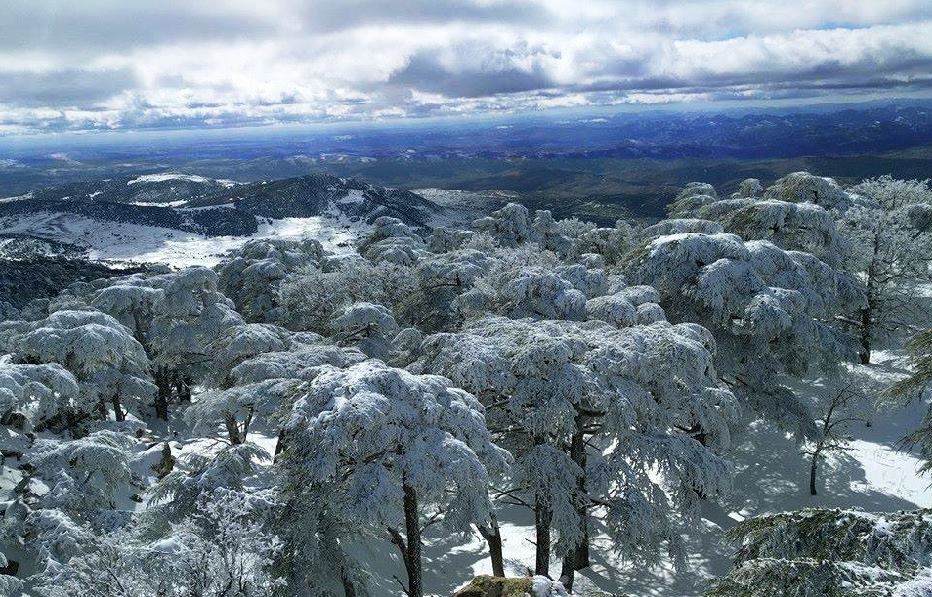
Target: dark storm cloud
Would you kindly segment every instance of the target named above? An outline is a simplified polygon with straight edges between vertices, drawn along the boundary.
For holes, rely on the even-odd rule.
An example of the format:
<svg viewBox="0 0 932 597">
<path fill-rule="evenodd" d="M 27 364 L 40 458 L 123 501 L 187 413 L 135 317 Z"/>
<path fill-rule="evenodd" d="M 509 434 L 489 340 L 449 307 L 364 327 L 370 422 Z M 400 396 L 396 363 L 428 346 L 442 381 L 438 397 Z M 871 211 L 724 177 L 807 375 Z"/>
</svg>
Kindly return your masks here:
<svg viewBox="0 0 932 597">
<path fill-rule="evenodd" d="M 452 69 L 442 64 L 432 52 L 423 51 L 413 56 L 403 68 L 393 73 L 388 80 L 389 85 L 399 85 L 451 97 L 470 98 L 535 90 L 553 86 L 554 82 L 539 68 L 527 72 L 509 64 L 507 54 L 502 56 L 498 64 L 471 64 L 461 69 Z"/>
</svg>

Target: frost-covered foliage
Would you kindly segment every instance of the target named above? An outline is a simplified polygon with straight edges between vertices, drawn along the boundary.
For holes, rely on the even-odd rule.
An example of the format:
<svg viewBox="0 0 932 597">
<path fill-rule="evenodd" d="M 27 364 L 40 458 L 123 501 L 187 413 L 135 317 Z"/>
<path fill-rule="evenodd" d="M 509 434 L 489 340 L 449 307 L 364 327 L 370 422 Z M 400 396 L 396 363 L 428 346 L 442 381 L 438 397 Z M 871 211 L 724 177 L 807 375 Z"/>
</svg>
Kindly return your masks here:
<svg viewBox="0 0 932 597">
<path fill-rule="evenodd" d="M 58 363 L 70 371 L 81 384 L 81 400 L 76 409 L 89 413 L 96 405 L 102 412 L 112 404 L 116 420 L 123 420 L 126 414 L 123 407 L 128 407 L 134 412 L 139 412 L 142 406 L 148 404 L 155 392 L 155 387 L 148 379 L 149 360 L 142 346 L 133 336 L 132 332 L 109 315 L 96 311 L 58 311 L 36 324 L 35 328 L 13 340 L 17 356 L 21 361 L 31 363 Z"/>
<path fill-rule="evenodd" d="M 711 360 L 714 342 L 708 332 L 693 324 L 670 325 L 664 321 L 621 329 L 596 321 L 586 323 L 488 318 L 470 323 L 461 333 L 432 335 L 424 341 L 423 356 L 414 366 L 415 370 L 443 374 L 459 385 L 487 399 L 490 423 L 516 457 L 507 494 L 520 496 L 535 509 L 538 521 L 538 573 L 548 573 L 539 567 L 549 558 L 549 533 L 551 526 L 558 535 L 555 551 L 563 557 L 586 544 L 587 512 L 597 506 L 618 551 L 651 562 L 664 542 L 673 554 L 680 548 L 673 512 L 691 514 L 701 497 L 715 497 L 728 486 L 728 466 L 718 453 L 729 446 L 729 423 L 735 415 L 734 396 L 718 386 Z"/>
<path fill-rule="evenodd" d="M 270 597 L 285 588 L 282 580 L 272 576 L 272 566 L 282 547 L 280 540 L 263 528 L 270 512 L 256 509 L 256 501 L 231 492 L 222 492 L 208 499 L 198 499 L 196 513 L 180 524 L 175 524 L 161 537 L 149 537 L 145 528 L 129 525 L 111 532 L 91 537 L 80 545 L 80 552 L 44 575 L 38 585 L 39 594 L 55 597 L 79 595 L 118 595 L 128 597 L 186 597 L 192 595 L 235 595 L 239 597 Z"/>
<path fill-rule="evenodd" d="M 932 259 L 932 190 L 928 181 L 898 180 L 885 176 L 865 181 L 851 189 L 851 194 L 860 200 L 840 213 L 842 231 L 851 239 L 852 250 L 847 267 L 861 275 L 867 292 L 867 304 L 855 317 L 862 345 L 861 358 L 863 363 L 869 363 L 873 343 L 905 330 L 915 329 L 914 324 L 928 316 L 928 306 L 917 299 L 923 285 L 932 280 L 929 264 Z"/>
<path fill-rule="evenodd" d="M 899 401 L 908 402 L 923 399 L 927 390 L 932 382 L 932 330 L 926 330 L 911 338 L 907 345 L 912 374 L 896 383 L 888 389 L 888 396 Z M 922 462 L 918 472 L 925 474 L 932 472 L 932 409 L 930 409 L 923 418 L 919 425 L 906 436 L 901 442 L 903 447 L 913 448 L 918 452 Z"/>
<path fill-rule="evenodd" d="M 873 514 L 861 511 L 809 509 L 752 518 L 738 524 L 728 535 L 739 546 L 732 571 L 726 576 L 716 580 L 707 594 L 711 596 L 738 597 L 765 594 L 796 596 L 824 595 L 828 596 L 863 595 L 918 597 L 932 592 L 932 514 L 925 510 Z"/>
<path fill-rule="evenodd" d="M 72 440 L 38 439 L 23 459 L 31 469 L 31 479 L 42 481 L 49 491 L 38 496 L 39 502 L 44 507 L 59 508 L 66 511 L 77 512 L 99 509 L 113 509 L 120 494 L 125 498 L 137 490 L 140 482 L 130 467 L 136 440 L 120 432 L 100 430 L 81 438 Z"/>
<path fill-rule="evenodd" d="M 147 285 L 139 279 L 135 285 L 129 281 L 106 287 L 99 291 L 93 299 L 91 304 L 96 309 L 108 314 L 132 331 L 134 336 L 151 357 L 151 329 L 155 305 L 162 297 L 164 293 L 161 289 Z"/>
<path fill-rule="evenodd" d="M 340 316 L 335 318 L 331 323 L 335 338 L 340 344 L 357 346 L 360 351 L 370 357 L 386 359 L 392 351 L 391 341 L 398 332 L 399 328 L 391 312 L 384 306 L 370 303 L 356 303 L 347 307 Z"/>
<path fill-rule="evenodd" d="M 374 263 L 358 258 L 333 263 L 330 269 L 308 268 L 292 276 L 281 285 L 279 301 L 284 310 L 283 325 L 289 329 L 310 331 L 329 336 L 331 321 L 348 306 L 358 302 L 369 302 L 383 305 L 400 314 L 405 312 L 405 304 L 415 292 L 415 277 L 410 268 L 386 262 Z"/>
<path fill-rule="evenodd" d="M 385 262 L 403 266 L 413 266 L 426 252 L 426 248 L 423 238 L 398 218 L 383 216 L 376 219 L 373 224 L 374 228 L 370 234 L 359 246 L 359 253 L 366 258 L 374 262 Z"/>
<path fill-rule="evenodd" d="M 660 234 L 673 234 L 681 232 L 700 232 L 712 234 L 723 230 L 715 230 L 716 225 L 747 240 L 768 240 L 784 249 L 807 252 L 836 267 L 844 258 L 846 246 L 838 231 L 833 213 L 818 205 L 811 203 L 800 203 L 770 199 L 746 198 L 733 198 L 706 203 L 697 208 L 684 207 L 670 212 L 674 217 L 694 219 L 665 221 L 655 227 L 669 226 L 671 230 Z M 653 232 L 648 228 L 645 233 Z M 679 226 L 671 225 L 681 222 Z"/>
<path fill-rule="evenodd" d="M 74 376 L 59 364 L 31 365 L 13 364 L 0 360 L 0 422 L 26 431 L 52 429 L 60 431 L 67 428 L 74 428 L 80 420 L 92 414 L 86 410 L 82 411 L 78 383 Z"/>
<path fill-rule="evenodd" d="M 153 323 L 153 345 L 158 363 L 195 371 L 204 367 L 211 359 L 207 349 L 220 335 L 231 327 L 244 325 L 244 320 L 234 308 L 233 303 L 218 290 L 218 275 L 208 268 L 193 267 L 168 276 L 163 283 L 163 296 L 154 304 L 155 317 Z"/>
<path fill-rule="evenodd" d="M 249 241 L 231 254 L 227 260 L 217 266 L 219 290 L 233 302 L 240 314 L 249 322 L 278 322 L 283 314 L 278 301 L 278 290 L 280 285 L 288 276 L 301 268 L 317 265 L 324 253 L 319 241 L 311 239 L 300 240 L 262 239 Z"/>
<path fill-rule="evenodd" d="M 551 251 L 564 258 L 570 257 L 576 251 L 573 241 L 564 234 L 565 228 L 560 226 L 553 218 L 550 210 L 537 210 L 532 217 L 528 209 L 516 203 L 509 204 L 485 217 L 476 220 L 473 225 L 476 230 L 489 235 L 504 247 L 513 248 L 532 242 L 547 250 Z"/>
<path fill-rule="evenodd" d="M 212 362 L 208 375 L 212 386 L 227 387 L 232 384 L 231 376 L 233 369 L 248 359 L 266 353 L 282 351 L 288 348 L 292 342 L 291 334 L 287 330 L 268 324 L 246 324 L 232 326 L 223 331 L 207 348 L 211 351 Z"/>
<path fill-rule="evenodd" d="M 344 370 L 327 367 L 310 383 L 305 394 L 295 402 L 287 429 L 290 444 L 285 453 L 288 473 L 296 479 L 292 484 L 324 497 L 329 511 L 346 525 L 377 534 L 389 533 L 389 539 L 399 547 L 408 573 L 408 594 L 423 594 L 420 577 L 421 530 L 427 518 L 442 513 L 443 524 L 453 532 L 466 532 L 471 524 L 487 520 L 490 507 L 486 491 L 491 473 L 504 468 L 508 454 L 495 445 L 485 425 L 482 406 L 474 396 L 451 386 L 449 381 L 439 376 L 416 375 L 369 360 Z"/>
<path fill-rule="evenodd" d="M 798 203 L 809 203 L 822 207 L 827 210 L 844 211 L 849 205 L 859 203 L 860 199 L 845 192 L 835 180 L 825 177 L 821 177 L 805 172 L 794 172 L 778 180 L 764 191 L 763 198 Z"/>
<path fill-rule="evenodd" d="M 808 253 L 784 250 L 768 241 L 745 241 L 733 234 L 682 233 L 662 236 L 647 243 L 632 255 L 629 270 L 633 281 L 654 286 L 660 293 L 660 304 L 672 320 L 695 322 L 706 326 L 714 335 L 718 346 L 717 367 L 734 391 L 757 413 L 774 420 L 801 436 L 815 434 L 812 417 L 803 403 L 778 380 L 781 373 L 802 376 L 818 371 L 830 371 L 839 360 L 853 358 L 855 351 L 851 338 L 826 322 L 836 315 L 850 312 L 863 303 L 863 294 L 853 278 L 832 268 Z"/>
<path fill-rule="evenodd" d="M 856 274 L 866 290 L 866 304 L 844 315 L 845 324 L 856 331 L 861 341 L 861 361 L 869 363 L 872 343 L 888 338 L 891 333 L 910 328 L 923 308 L 923 302 L 915 300 L 918 287 L 932 278 L 927 265 L 932 258 L 932 192 L 927 181 L 897 180 L 887 176 L 867 180 L 846 190 L 830 179 L 797 172 L 780 179 L 761 196 L 751 189 L 740 190 L 731 199 L 719 200 L 712 195 L 701 201 L 686 191 L 671 207 L 671 215 L 678 218 L 697 218 L 721 224 L 726 232 L 737 234 L 745 240 L 768 240 L 783 249 L 810 253 L 829 265 Z M 674 220 L 646 229 L 645 235 L 659 228 L 655 233 L 702 232 L 697 224 L 673 226 Z"/>
<path fill-rule="evenodd" d="M 254 423 L 261 423 L 266 428 L 281 429 L 283 409 L 289 409 L 303 382 L 314 380 L 323 365 L 342 367 L 365 360 L 365 355 L 352 349 L 342 349 L 329 345 L 310 345 L 295 342 L 288 351 L 264 352 L 243 361 L 231 370 L 229 377 L 230 385 L 227 389 L 204 392 L 185 412 L 185 417 L 193 423 L 196 429 L 212 432 L 222 426 L 231 444 L 239 444 L 246 441 L 251 427 Z"/>
<path fill-rule="evenodd" d="M 623 257 L 633 246 L 635 233 L 631 225 L 623 220 L 618 220 L 614 228 L 594 228 L 582 231 L 576 236 L 570 236 L 576 239 L 577 252 L 581 255 L 591 254 L 600 255 L 606 264 L 613 265 L 621 261 Z"/>
</svg>

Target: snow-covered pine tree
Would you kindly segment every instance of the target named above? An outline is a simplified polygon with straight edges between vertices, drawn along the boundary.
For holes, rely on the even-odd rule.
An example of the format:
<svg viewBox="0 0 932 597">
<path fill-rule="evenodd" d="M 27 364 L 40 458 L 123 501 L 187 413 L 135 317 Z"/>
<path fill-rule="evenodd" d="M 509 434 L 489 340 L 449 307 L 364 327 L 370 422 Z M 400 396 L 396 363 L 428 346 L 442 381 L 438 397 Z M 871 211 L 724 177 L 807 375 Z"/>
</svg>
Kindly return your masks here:
<svg viewBox="0 0 932 597">
<path fill-rule="evenodd" d="M 536 574 L 548 575 L 553 529 L 557 534 L 555 550 L 563 559 L 562 581 L 571 589 L 575 569 L 587 566 L 589 517 L 600 517 L 617 549 L 644 562 L 654 561 L 662 544 L 678 555 L 679 535 L 675 520 L 678 514 L 692 515 L 700 498 L 712 498 L 723 492 L 729 484 L 729 468 L 719 452 L 729 445 L 729 424 L 736 412 L 733 394 L 719 387 L 712 364 L 713 340 L 708 332 L 693 324 L 670 325 L 664 321 L 621 329 L 600 321 L 587 322 L 516 320 L 494 317 L 472 321 L 459 333 L 436 334 L 425 339 L 422 358 L 411 367 L 417 371 L 439 373 L 482 398 L 488 406 L 489 424 L 499 440 L 517 458 L 502 496 L 534 510 L 536 531 Z"/>
<path fill-rule="evenodd" d="M 854 319 L 861 342 L 860 361 L 865 364 L 870 362 L 872 347 L 876 341 L 905 330 L 916 331 L 915 322 L 925 320 L 929 314 L 928 307 L 916 298 L 921 285 L 932 281 L 932 271 L 929 266 L 932 261 L 932 191 L 927 180 L 899 180 L 884 176 L 864 181 L 849 190 L 855 199 L 839 214 L 841 230 L 850 240 L 851 253 L 845 267 L 861 276 L 867 293 L 867 302 Z"/>
<path fill-rule="evenodd" d="M 165 420 L 168 416 L 168 405 L 173 396 L 182 402 L 190 401 L 192 386 L 210 373 L 214 355 L 210 347 L 232 328 L 245 326 L 245 321 L 235 310 L 232 302 L 218 290 L 218 276 L 213 270 L 202 267 L 190 267 L 156 280 L 164 292 L 154 304 L 151 332 L 155 377 L 160 391 L 155 402 L 157 416 Z"/>
<path fill-rule="evenodd" d="M 928 510 L 875 513 L 852 510 L 807 509 L 746 519 L 728 532 L 728 537 L 739 546 L 732 570 L 725 576 L 715 580 L 706 595 L 710 597 L 749 597 L 757 595 L 780 595 L 788 597 L 889 595 L 916 597 L 929 594 L 932 588 L 932 513 Z"/>
<path fill-rule="evenodd" d="M 310 331 L 329 336 L 331 321 L 350 305 L 357 302 L 370 302 L 390 308 L 398 320 L 404 320 L 405 304 L 416 291 L 415 277 L 411 268 L 387 262 L 374 263 L 358 256 L 322 263 L 320 268 L 309 267 L 295 273 L 282 283 L 279 292 L 279 303 L 283 311 L 283 326 L 291 330 Z"/>
<path fill-rule="evenodd" d="M 149 379 L 149 361 L 143 347 L 133 336 L 132 332 L 112 317 L 98 311 L 57 311 L 38 323 L 28 332 L 13 339 L 17 359 L 25 363 L 59 363 L 73 374 L 80 384 L 82 401 L 78 411 L 87 412 L 95 406 L 102 417 L 110 406 L 117 421 L 124 421 L 127 407 L 137 414 L 150 403 L 156 389 Z"/>
<path fill-rule="evenodd" d="M 215 268 L 218 273 L 218 288 L 226 296 L 232 300 L 238 312 L 249 322 L 262 323 L 279 323 L 283 313 L 277 297 L 281 283 L 291 274 L 304 267 L 317 267 L 325 252 L 318 240 L 310 239 L 297 240 L 275 239 L 259 239 L 249 241 L 228 255 L 226 259 Z"/>
<path fill-rule="evenodd" d="M 284 455 L 285 473 L 293 478 L 290 485 L 325 497 L 329 512 L 355 530 L 385 536 L 398 548 L 407 572 L 406 593 L 412 597 L 423 597 L 424 590 L 421 579 L 421 532 L 431 521 L 440 520 L 453 532 L 466 532 L 473 523 L 487 520 L 489 511 L 487 488 L 491 471 L 501 470 L 507 462 L 507 453 L 493 444 L 485 423 L 482 406 L 470 393 L 451 387 L 449 381 L 439 376 L 413 374 L 368 360 L 344 370 L 326 367 L 309 385 L 305 394 L 295 403 L 287 430 L 289 443 Z"/>
<path fill-rule="evenodd" d="M 261 424 L 263 429 L 277 434 L 279 439 L 275 452 L 279 453 L 284 447 L 284 420 L 302 384 L 315 378 L 323 365 L 343 367 L 365 360 L 365 355 L 353 348 L 343 349 L 329 344 L 307 344 L 293 340 L 288 350 L 263 352 L 244 360 L 234 367 L 226 377 L 229 381 L 227 388 L 204 391 L 184 413 L 197 431 L 207 431 L 212 435 L 218 429 L 223 429 L 231 445 L 246 443 L 250 431 L 254 424 Z"/>
<path fill-rule="evenodd" d="M 40 365 L 14 364 L 0 358 L 0 424 L 25 432 L 50 430 L 57 431 L 71 430 L 75 435 L 81 435 L 81 423 L 93 415 L 93 406 L 81 403 L 78 382 L 70 372 L 57 363 Z M 92 407 L 82 410 L 82 406 Z"/>
<path fill-rule="evenodd" d="M 932 381 L 932 329 L 928 329 L 912 337 L 907 345 L 912 374 L 894 384 L 887 391 L 888 397 L 897 401 L 908 402 L 922 400 Z M 925 475 L 932 471 L 932 409 L 930 409 L 923 418 L 918 427 L 909 433 L 901 442 L 902 447 L 913 448 L 918 451 L 922 463 L 918 472 Z"/>
<path fill-rule="evenodd" d="M 188 597 L 192 595 L 236 595 L 240 597 L 272 597 L 285 589 L 283 581 L 273 575 L 273 565 L 282 548 L 281 541 L 267 530 L 272 506 L 260 507 L 261 500 L 232 492 L 222 492 L 199 500 L 194 514 L 180 522 L 171 524 L 165 533 L 153 536 L 151 526 L 134 520 L 114 530 L 99 532 L 82 538 L 79 552 L 56 566 L 51 566 L 33 580 L 40 594 L 49 597 L 69 597 L 75 595 L 119 595 L 123 597 Z"/>
<path fill-rule="evenodd" d="M 855 279 L 832 268 L 809 253 L 783 250 L 769 241 L 744 241 L 735 234 L 686 232 L 661 236 L 647 241 L 630 255 L 627 269 L 633 282 L 653 285 L 660 293 L 660 304 L 670 320 L 700 323 L 712 332 L 718 348 L 716 361 L 717 369 L 736 395 L 757 414 L 772 420 L 801 437 L 814 436 L 817 432 L 809 408 L 780 381 L 780 373 L 802 376 L 819 371 L 832 371 L 839 362 L 856 358 L 856 341 L 832 324 L 837 314 L 850 313 L 863 304 L 864 295 Z"/>
</svg>

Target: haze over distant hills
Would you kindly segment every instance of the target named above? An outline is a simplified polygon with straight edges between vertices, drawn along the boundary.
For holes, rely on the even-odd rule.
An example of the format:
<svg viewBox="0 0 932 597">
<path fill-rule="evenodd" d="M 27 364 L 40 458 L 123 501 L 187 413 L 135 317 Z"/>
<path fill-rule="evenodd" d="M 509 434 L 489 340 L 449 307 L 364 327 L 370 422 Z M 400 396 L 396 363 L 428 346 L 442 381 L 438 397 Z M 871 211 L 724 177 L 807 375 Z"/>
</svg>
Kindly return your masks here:
<svg viewBox="0 0 932 597">
<path fill-rule="evenodd" d="M 292 178 L 321 171 L 375 185 L 405 189 L 441 188 L 481 192 L 509 192 L 529 205 L 551 209 L 559 216 L 579 215 L 605 223 L 621 216 L 657 218 L 681 186 L 698 178 L 731 190 L 746 176 L 770 181 L 791 170 L 810 170 L 847 181 L 889 173 L 904 178 L 924 178 L 932 161 L 932 102 L 919 100 L 890 100 L 867 103 L 755 108 L 555 110 L 543 113 L 505 116 L 330 124 L 317 126 L 106 133 L 0 138 L 0 198 L 79 181 L 98 181 L 171 171 L 242 183 Z"/>
</svg>

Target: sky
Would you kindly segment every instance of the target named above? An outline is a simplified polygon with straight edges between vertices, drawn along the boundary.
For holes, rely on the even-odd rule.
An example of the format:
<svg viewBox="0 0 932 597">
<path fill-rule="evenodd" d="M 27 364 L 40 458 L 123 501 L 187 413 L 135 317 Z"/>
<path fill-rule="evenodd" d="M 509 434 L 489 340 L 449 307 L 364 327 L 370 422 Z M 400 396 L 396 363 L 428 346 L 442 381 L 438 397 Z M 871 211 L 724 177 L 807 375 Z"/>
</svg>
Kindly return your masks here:
<svg viewBox="0 0 932 597">
<path fill-rule="evenodd" d="M 0 9 L 0 136 L 43 132 L 214 127 L 519 112 L 567 107 L 744 101 L 848 99 L 862 97 L 932 96 L 932 0 L 57 0 L 4 0 Z"/>
</svg>

